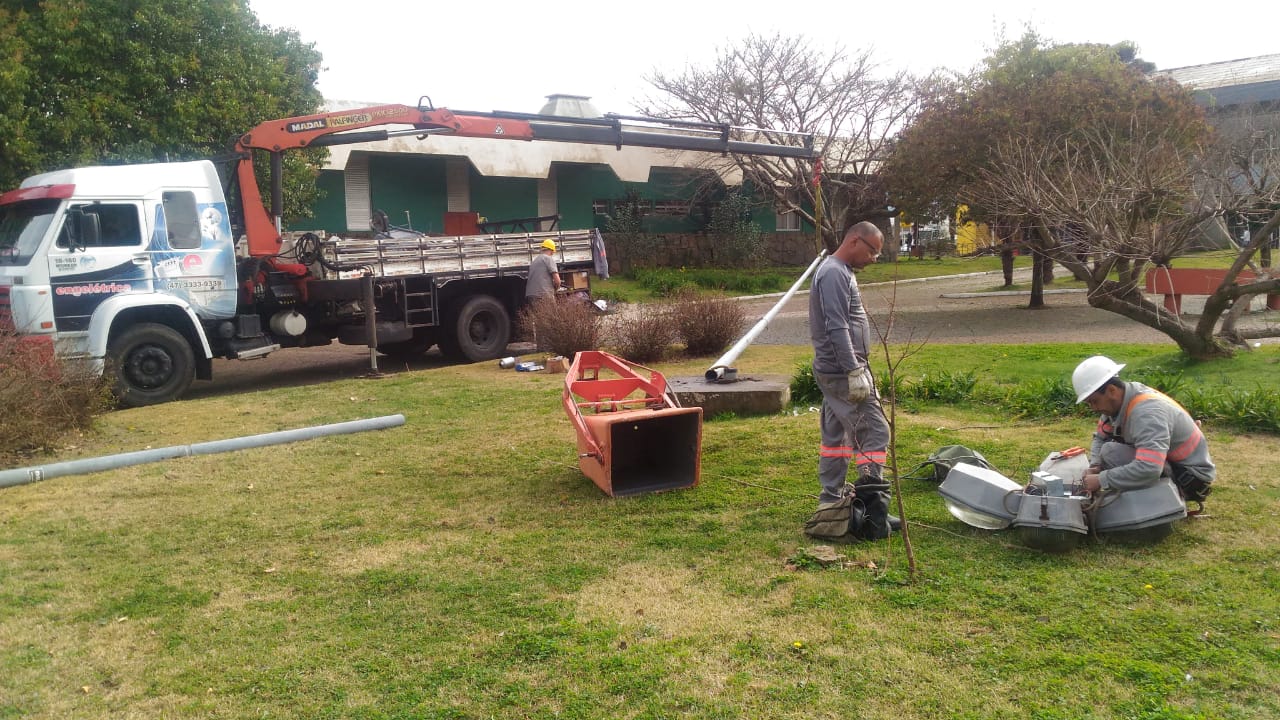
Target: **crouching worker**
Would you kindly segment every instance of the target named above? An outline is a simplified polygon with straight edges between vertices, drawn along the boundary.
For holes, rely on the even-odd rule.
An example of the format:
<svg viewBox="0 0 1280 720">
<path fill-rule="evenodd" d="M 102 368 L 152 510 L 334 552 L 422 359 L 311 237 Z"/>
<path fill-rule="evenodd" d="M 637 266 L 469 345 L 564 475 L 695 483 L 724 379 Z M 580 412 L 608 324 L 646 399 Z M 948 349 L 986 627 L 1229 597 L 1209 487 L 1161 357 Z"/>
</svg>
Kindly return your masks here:
<svg viewBox="0 0 1280 720">
<path fill-rule="evenodd" d="M 1118 374 L 1125 366 L 1102 356 L 1093 356 L 1080 363 L 1073 373 L 1072 380 L 1078 401 L 1101 415 L 1091 447 L 1091 464 L 1083 480 L 1084 489 L 1091 493 L 1109 490 L 1120 492 L 1151 486 L 1164 476 L 1172 479 L 1187 503 L 1196 502 L 1203 511 L 1203 504 L 1216 477 L 1216 469 L 1210 457 L 1207 441 L 1196 421 L 1173 399 L 1140 383 L 1120 380 Z"/>
</svg>

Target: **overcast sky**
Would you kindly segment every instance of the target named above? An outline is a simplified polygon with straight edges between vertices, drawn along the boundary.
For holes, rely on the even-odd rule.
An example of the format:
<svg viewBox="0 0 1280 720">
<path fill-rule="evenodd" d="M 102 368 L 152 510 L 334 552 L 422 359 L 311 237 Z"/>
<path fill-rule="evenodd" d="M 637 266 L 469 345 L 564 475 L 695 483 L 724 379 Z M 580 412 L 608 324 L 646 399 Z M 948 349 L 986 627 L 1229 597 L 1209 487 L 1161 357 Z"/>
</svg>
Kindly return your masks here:
<svg viewBox="0 0 1280 720">
<path fill-rule="evenodd" d="M 1280 23 L 1280 3 L 1254 0 L 1220 5 L 1077 1 L 1048 3 L 971 0 L 966 3 L 785 1 L 740 0 L 735 3 L 659 0 L 620 3 L 594 0 L 430 2 L 397 0 L 360 0 L 336 5 L 297 0 L 250 0 L 250 6 L 264 25 L 294 29 L 325 56 L 318 86 L 327 99 L 415 105 L 420 95 L 429 95 L 436 106 L 457 110 L 537 112 L 550 93 L 587 94 L 600 112 L 633 113 L 633 101 L 651 90 L 643 77 L 656 69 L 676 71 L 688 64 L 708 65 L 718 49 L 752 33 L 802 35 L 816 43 L 856 51 L 869 46 L 874 60 L 885 68 L 924 73 L 939 66 L 964 71 L 975 65 L 1001 37 L 1016 38 L 1029 26 L 1055 42 L 1136 42 L 1143 58 L 1164 69 L 1280 52 L 1280 42 L 1269 40 Z"/>
</svg>

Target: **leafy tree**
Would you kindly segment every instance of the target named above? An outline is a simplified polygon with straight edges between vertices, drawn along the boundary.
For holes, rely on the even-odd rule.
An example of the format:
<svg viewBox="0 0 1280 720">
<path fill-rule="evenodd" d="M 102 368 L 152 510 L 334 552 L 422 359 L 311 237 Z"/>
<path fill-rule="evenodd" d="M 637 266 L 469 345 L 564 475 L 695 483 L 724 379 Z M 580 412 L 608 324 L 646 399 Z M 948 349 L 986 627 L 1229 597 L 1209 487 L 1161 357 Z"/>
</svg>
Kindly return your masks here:
<svg viewBox="0 0 1280 720">
<path fill-rule="evenodd" d="M 765 238 L 758 225 L 751 221 L 751 213 L 755 204 L 750 192 L 740 187 L 729 190 L 715 206 L 707 229 L 717 239 L 718 259 L 731 266 L 744 266 L 758 263 Z"/>
<path fill-rule="evenodd" d="M 954 208 L 967 205 L 969 219 L 988 223 L 1003 246 L 1006 285 L 1012 284 L 1012 249 L 1033 230 L 982 205 L 975 191 L 980 172 L 991 167 L 991 149 L 1013 136 L 1033 138 L 1045 143 L 1088 127 L 1124 127 L 1135 104 L 1158 104 L 1175 115 L 1170 122 L 1180 123 L 1189 134 L 1184 139 L 1191 143 L 1206 127 L 1186 120 L 1197 112 L 1185 93 L 1176 84 L 1151 82 L 1143 73 L 1152 67 L 1138 58 L 1131 43 L 1049 45 L 1032 31 L 1017 40 L 999 45 L 974 75 L 934 81 L 919 117 L 899 138 L 882 171 L 895 205 L 914 216 L 936 220 L 950 215 Z M 1050 265 L 1037 256 L 1037 272 L 1033 274 L 1032 306 L 1043 306 L 1043 280 L 1051 278 Z"/>
<path fill-rule="evenodd" d="M 815 149 L 822 155 L 824 212 L 820 232 L 829 248 L 838 243 L 838 233 L 848 221 L 868 219 L 885 224 L 889 217 L 886 195 L 875 172 L 891 138 L 910 118 L 915 108 L 913 80 L 904 73 L 878 78 L 869 51 L 850 57 L 843 48 L 815 50 L 804 37 L 751 35 L 736 46 L 721 49 L 711 67 L 690 66 L 679 72 L 654 71 L 645 78 L 659 93 L 639 103 L 649 115 L 780 131 L 775 133 L 761 132 L 774 142 L 795 143 L 796 133 L 815 134 Z M 814 164 L 808 160 L 732 155 L 728 164 L 753 186 L 766 193 L 778 212 L 795 212 L 815 226 Z"/>
<path fill-rule="evenodd" d="M 0 186 L 12 187 L 25 176 L 62 167 L 89 164 L 175 160 L 227 153 L 238 135 L 266 119 L 314 113 L 323 99 L 314 86 L 322 56 L 292 30 L 277 30 L 261 25 L 244 0 L 210 0 L 201 3 L 172 0 L 47 0 L 41 3 L 0 0 L 0 89 L 8 100 L 0 110 Z M 294 177 L 313 175 L 320 156 L 314 153 L 285 157 Z M 305 191 L 290 193 L 289 210 L 308 208 L 315 183 L 304 182 Z"/>
<path fill-rule="evenodd" d="M 1119 52 L 1097 55 L 1097 46 L 1028 50 L 1024 44 L 1015 54 L 1019 68 L 993 64 L 973 89 L 959 94 L 957 123 L 983 129 L 984 151 L 970 166 L 953 166 L 949 191 L 982 213 L 1022 232 L 1022 243 L 1042 258 L 1061 263 L 1088 284 L 1090 305 L 1126 316 L 1168 334 L 1191 358 L 1229 355 L 1245 337 L 1280 334 L 1280 329 L 1241 332 L 1234 327 L 1248 296 L 1280 290 L 1280 282 L 1253 262 L 1280 219 L 1280 162 L 1274 123 L 1268 133 L 1248 124 L 1215 134 L 1188 92 L 1169 80 L 1151 79 Z M 1240 250 L 1222 286 L 1210 297 L 1198 321 L 1186 321 L 1145 296 L 1142 285 L 1149 268 L 1170 266 L 1202 236 L 1205 222 L 1219 223 L 1227 213 L 1248 219 L 1257 231 Z M 1056 62 L 1057 69 L 1030 86 L 1016 81 Z M 1252 265 L 1260 277 L 1242 280 L 1240 272 Z M 929 199 L 921 185 L 914 201 Z M 906 139 L 902 153 L 915 152 Z"/>
<path fill-rule="evenodd" d="M 1187 149 L 1159 119 L 1137 115 L 1130 136 L 1097 129 L 1044 146 L 1019 138 L 997 148 L 992 167 L 986 171 L 985 201 L 1000 212 L 1035 226 L 1034 247 L 1087 280 L 1090 305 L 1118 313 L 1166 333 L 1191 357 L 1201 359 L 1227 355 L 1248 337 L 1280 336 L 1280 327 L 1244 332 L 1235 329 L 1236 321 L 1252 295 L 1280 292 L 1280 278 L 1270 277 L 1252 261 L 1280 223 L 1280 184 L 1275 181 L 1280 155 L 1272 149 L 1267 160 L 1255 155 L 1252 165 L 1266 164 L 1270 182 L 1251 189 L 1242 175 L 1255 173 L 1220 161 L 1226 153 L 1220 145 Z M 1225 207 L 1266 219 L 1247 243 L 1241 247 L 1222 284 L 1209 296 L 1199 320 L 1189 321 L 1148 299 L 1142 288 L 1147 270 L 1171 265 L 1201 235 L 1204 222 L 1220 218 Z M 1244 280 L 1239 273 L 1251 266 L 1259 277 Z"/>
</svg>

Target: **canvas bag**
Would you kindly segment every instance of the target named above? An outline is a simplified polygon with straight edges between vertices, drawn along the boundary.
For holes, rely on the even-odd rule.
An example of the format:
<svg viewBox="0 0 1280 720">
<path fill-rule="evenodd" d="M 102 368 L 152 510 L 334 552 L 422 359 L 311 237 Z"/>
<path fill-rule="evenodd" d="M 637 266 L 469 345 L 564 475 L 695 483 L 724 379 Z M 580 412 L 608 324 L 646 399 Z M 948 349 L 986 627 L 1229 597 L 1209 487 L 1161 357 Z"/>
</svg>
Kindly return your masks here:
<svg viewBox="0 0 1280 720">
<path fill-rule="evenodd" d="M 859 533 L 863 524 L 864 510 L 862 503 L 855 495 L 849 494 L 837 501 L 820 507 L 806 522 L 804 526 L 805 535 L 815 540 L 838 543 L 854 543 L 863 539 Z"/>
<path fill-rule="evenodd" d="M 952 468 L 959 463 L 964 463 L 990 469 L 994 469 L 992 465 L 977 451 L 961 445 L 948 445 L 941 448 L 930 455 L 925 464 L 933 464 L 933 480 L 939 483 L 943 482 Z"/>
</svg>

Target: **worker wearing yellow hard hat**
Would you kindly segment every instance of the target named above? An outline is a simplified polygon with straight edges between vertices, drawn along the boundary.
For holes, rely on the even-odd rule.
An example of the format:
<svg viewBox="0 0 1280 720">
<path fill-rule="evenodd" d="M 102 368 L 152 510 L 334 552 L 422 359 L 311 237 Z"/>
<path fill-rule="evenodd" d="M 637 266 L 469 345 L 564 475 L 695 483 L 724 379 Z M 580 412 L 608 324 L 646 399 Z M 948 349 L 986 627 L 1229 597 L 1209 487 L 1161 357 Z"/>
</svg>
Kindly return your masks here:
<svg viewBox="0 0 1280 720">
<path fill-rule="evenodd" d="M 542 241 L 540 245 L 541 251 L 535 256 L 530 264 L 528 277 L 526 282 L 525 295 L 526 304 L 539 298 L 549 296 L 554 297 L 561 283 L 557 265 L 554 257 L 557 247 L 553 239 L 547 238 Z"/>
</svg>

